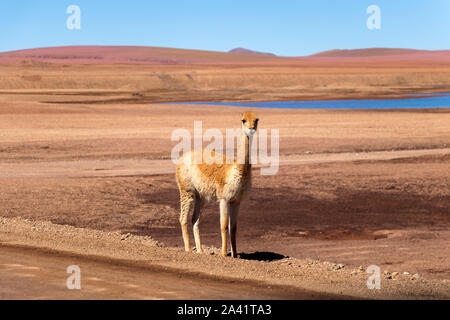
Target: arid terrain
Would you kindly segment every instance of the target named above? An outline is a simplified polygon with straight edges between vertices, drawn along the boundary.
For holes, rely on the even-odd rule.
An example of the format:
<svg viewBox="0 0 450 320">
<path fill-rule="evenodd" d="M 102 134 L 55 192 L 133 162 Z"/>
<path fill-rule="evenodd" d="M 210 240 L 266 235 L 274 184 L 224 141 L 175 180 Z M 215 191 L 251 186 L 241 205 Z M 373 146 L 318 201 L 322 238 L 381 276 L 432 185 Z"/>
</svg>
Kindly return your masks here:
<svg viewBox="0 0 450 320">
<path fill-rule="evenodd" d="M 190 55 L 183 55 L 171 63 L 152 60 L 132 64 L 92 63 L 70 59 L 63 63 L 27 56 L 20 58 L 0 58 L 0 298 L 117 298 L 308 299 L 327 298 L 450 299 L 450 109 L 356 110 L 295 110 L 255 109 L 260 119 L 260 128 L 280 130 L 280 169 L 276 175 L 262 176 L 257 165 L 253 170 L 253 193 L 242 207 L 238 223 L 238 247 L 240 259 L 223 258 L 217 253 L 220 242 L 218 205 L 210 204 L 204 209 L 200 229 L 206 254 L 184 253 L 178 219 L 178 194 L 170 152 L 175 143 L 170 140 L 172 131 L 179 128 L 193 129 L 193 120 L 203 120 L 203 128 L 237 128 L 242 108 L 221 106 L 162 104 L 157 102 L 312 99 L 377 98 L 406 93 L 449 92 L 450 64 L 445 53 L 438 53 L 442 59 L 426 59 L 427 52 L 410 53 L 416 60 L 380 57 L 367 52 L 354 59 L 331 52 L 319 57 L 281 59 L 273 56 L 253 55 L 224 54 L 219 63 L 209 56 L 194 63 Z M 79 263 L 83 273 L 82 291 L 70 291 L 65 288 L 66 266 Z M 382 269 L 381 290 L 367 290 L 365 268 L 375 264 Z"/>
</svg>

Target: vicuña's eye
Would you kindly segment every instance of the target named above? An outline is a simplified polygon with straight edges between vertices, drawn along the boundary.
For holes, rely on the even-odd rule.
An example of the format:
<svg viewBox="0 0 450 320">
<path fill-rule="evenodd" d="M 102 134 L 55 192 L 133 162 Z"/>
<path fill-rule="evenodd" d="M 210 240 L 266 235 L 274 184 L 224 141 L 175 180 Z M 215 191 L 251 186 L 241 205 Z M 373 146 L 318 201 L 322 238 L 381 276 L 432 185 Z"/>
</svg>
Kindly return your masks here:
<svg viewBox="0 0 450 320">
<path fill-rule="evenodd" d="M 243 121 L 241 122 L 245 124 L 246 122 L 246 120 L 241 120 Z"/>
</svg>

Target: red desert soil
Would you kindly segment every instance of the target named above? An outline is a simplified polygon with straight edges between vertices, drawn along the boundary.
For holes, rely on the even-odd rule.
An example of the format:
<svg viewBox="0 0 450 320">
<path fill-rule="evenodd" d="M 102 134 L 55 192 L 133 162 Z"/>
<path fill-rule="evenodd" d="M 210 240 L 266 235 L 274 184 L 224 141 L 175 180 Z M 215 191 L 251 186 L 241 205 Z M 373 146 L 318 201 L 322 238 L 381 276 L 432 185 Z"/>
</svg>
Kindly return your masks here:
<svg viewBox="0 0 450 320">
<path fill-rule="evenodd" d="M 414 61 L 399 67 L 392 62 L 368 66 L 358 62 L 327 66 L 327 62 L 304 62 L 264 64 L 237 63 L 226 65 L 63 65 L 36 61 L 0 66 L 0 276 L 5 280 L 0 289 L 1 298 L 186 298 L 208 297 L 220 299 L 235 298 L 449 298 L 450 180 L 450 109 L 406 110 L 290 110 L 256 109 L 262 128 L 278 128 L 280 132 L 280 171 L 274 176 L 261 176 L 258 167 L 254 167 L 254 192 L 242 208 L 238 224 L 238 247 L 242 259 L 220 258 L 215 247 L 220 244 L 217 205 L 208 205 L 202 215 L 201 232 L 207 254 L 183 253 L 178 220 L 178 193 L 170 160 L 172 130 L 182 127 L 192 130 L 194 120 L 203 120 L 203 128 L 233 128 L 239 125 L 240 108 L 230 107 L 150 104 L 157 101 L 202 100 L 264 100 L 379 97 L 404 92 L 448 91 L 450 65 L 442 61 Z M 81 264 L 84 288 L 79 293 L 65 290 L 67 264 Z M 381 290 L 367 290 L 365 267 L 378 264 L 383 272 Z M 106 283 L 105 274 L 111 274 L 116 283 Z"/>
<path fill-rule="evenodd" d="M 450 150 L 444 147 L 449 140 L 449 112 L 425 113 L 419 110 L 404 112 L 339 112 L 291 111 L 289 117 L 279 110 L 258 110 L 262 127 L 279 125 L 282 136 L 280 173 L 273 176 L 261 176 L 257 167 L 254 171 L 254 193 L 243 206 L 239 221 L 239 246 L 244 262 L 223 260 L 216 255 L 204 257 L 216 266 L 206 272 L 220 278 L 233 265 L 238 271 L 230 275 L 243 281 L 243 287 L 218 289 L 215 280 L 209 284 L 217 294 L 210 297 L 225 298 L 230 290 L 237 291 L 234 297 L 305 298 L 343 296 L 386 298 L 442 298 L 449 279 L 447 244 L 450 238 L 448 213 L 449 195 Z M 125 105 L 106 109 L 101 106 L 86 107 L 82 105 L 59 106 L 48 114 L 53 105 L 36 104 L 30 111 L 23 103 L 1 116 L 1 171 L 0 199 L 3 219 L 2 242 L 47 248 L 82 254 L 88 252 L 68 234 L 84 234 L 81 229 L 59 230 L 58 225 L 70 225 L 139 237 L 151 237 L 169 246 L 139 256 L 151 266 L 169 263 L 172 267 L 193 269 L 198 274 L 204 274 L 204 264 L 197 254 L 184 254 L 178 224 L 178 195 L 173 173 L 173 164 L 167 158 L 170 152 L 170 133 L 177 125 L 190 128 L 202 106 L 151 106 Z M 377 264 L 386 272 L 401 272 L 402 281 L 384 279 L 383 291 L 375 293 L 365 288 L 366 274 L 357 268 Z M 204 245 L 212 248 L 219 243 L 217 206 L 211 205 L 204 210 L 201 228 Z M 221 115 L 221 126 L 233 126 L 240 108 L 208 107 L 201 117 L 206 127 L 214 126 L 217 113 Z M 186 291 L 163 288 L 152 296 L 146 291 L 127 291 L 122 297 L 186 297 L 191 287 L 185 284 Z M 279 291 L 258 290 L 249 296 L 244 275 L 259 282 L 250 286 L 264 286 L 261 282 L 298 288 L 285 296 Z M 4 297 L 62 297 L 50 287 L 37 288 L 28 296 L 19 294 L 20 288 L 6 286 Z M 20 276 L 21 268 L 39 268 L 44 271 L 46 265 L 56 263 L 43 254 L 33 266 L 20 261 L 10 263 L 15 271 L 8 279 Z M 102 283 L 103 293 L 98 293 L 92 283 L 88 281 L 87 292 L 77 298 L 99 297 L 114 298 L 119 287 L 111 288 Z M 86 240 L 94 257 L 113 254 L 90 240 Z M 104 272 L 103 266 L 80 257 L 78 261 L 89 266 L 87 272 Z M 410 276 L 418 272 L 424 280 L 419 290 Z M 139 271 L 134 281 L 145 281 L 151 272 Z M 51 221 L 57 224 L 37 228 L 33 221 Z M 277 273 L 270 271 L 284 261 L 289 268 Z M 246 260 L 251 258 L 256 275 L 249 273 Z M 183 117 L 171 122 L 174 107 Z M 61 265 L 62 274 L 49 280 L 61 283 L 65 266 Z M 120 241 L 107 249 L 114 251 L 122 245 Z M 116 258 L 128 260 L 137 258 L 116 254 Z M 126 279 L 127 275 L 117 270 L 117 279 Z M 344 271 L 335 270 L 337 263 L 345 264 Z M 18 249 L 6 257 L 27 253 Z M 336 287 L 326 289 L 336 276 Z M 136 246 L 128 252 L 140 252 L 142 247 Z M 13 217 L 22 217 L 29 221 L 9 220 Z M 252 259 L 273 261 L 260 264 Z M 334 139 L 326 138 L 329 132 L 334 132 Z M 56 239 L 51 231 L 63 233 Z M 169 259 L 168 252 L 178 256 Z M 177 283 L 167 280 L 171 287 Z M 366 129 L 369 122 L 375 127 Z M 269 251 L 266 255 L 254 252 Z M 12 268 L 4 261 L 4 268 Z M 286 254 L 295 260 L 286 260 Z M 175 292 L 171 296 L 162 292 Z"/>
</svg>

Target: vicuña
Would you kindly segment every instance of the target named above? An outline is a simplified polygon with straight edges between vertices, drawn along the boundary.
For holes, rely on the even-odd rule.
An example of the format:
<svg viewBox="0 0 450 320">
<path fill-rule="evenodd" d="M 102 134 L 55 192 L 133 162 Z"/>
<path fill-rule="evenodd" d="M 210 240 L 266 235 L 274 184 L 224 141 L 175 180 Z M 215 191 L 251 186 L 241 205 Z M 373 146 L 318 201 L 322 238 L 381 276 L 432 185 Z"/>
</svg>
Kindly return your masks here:
<svg viewBox="0 0 450 320">
<path fill-rule="evenodd" d="M 180 221 L 183 239 L 186 251 L 191 251 L 188 230 L 188 216 L 193 205 L 193 214 L 192 218 L 193 230 L 197 252 L 202 253 L 199 230 L 200 212 L 205 201 L 217 201 L 220 205 L 220 219 L 222 243 L 221 256 L 227 256 L 227 236 L 229 230 L 231 243 L 231 257 L 237 257 L 236 238 L 237 220 L 240 204 L 250 192 L 251 184 L 251 164 L 250 160 L 252 139 L 257 130 L 258 120 L 254 112 L 246 112 L 241 114 L 241 126 L 242 130 L 237 155 L 234 161 L 226 161 L 225 155 L 221 164 L 215 163 L 208 164 L 203 162 L 197 164 L 194 160 L 199 151 L 204 158 L 204 152 L 209 152 L 211 157 L 217 156 L 213 150 L 193 150 L 184 155 L 178 163 L 176 170 L 176 178 L 180 193 Z"/>
</svg>

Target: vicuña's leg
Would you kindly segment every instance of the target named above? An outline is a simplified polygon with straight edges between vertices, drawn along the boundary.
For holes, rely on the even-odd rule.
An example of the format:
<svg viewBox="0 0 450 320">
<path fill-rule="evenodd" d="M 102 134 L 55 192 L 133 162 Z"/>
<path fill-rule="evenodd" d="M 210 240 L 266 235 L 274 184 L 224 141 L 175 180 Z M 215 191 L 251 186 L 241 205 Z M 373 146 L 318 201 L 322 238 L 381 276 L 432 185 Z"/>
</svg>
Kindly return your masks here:
<svg viewBox="0 0 450 320">
<path fill-rule="evenodd" d="M 229 222 L 231 246 L 231 253 L 233 258 L 236 258 L 237 256 L 236 236 L 237 224 L 237 220 L 239 209 L 240 203 L 234 203 L 230 204 L 230 209 Z"/>
<path fill-rule="evenodd" d="M 192 202 L 193 202 L 194 198 L 193 194 L 186 192 L 181 191 L 180 194 L 180 204 L 181 210 L 180 217 L 179 221 L 181 226 L 183 239 L 186 251 L 191 251 L 189 240 L 188 228 L 187 221 Z"/>
<path fill-rule="evenodd" d="M 222 247 L 221 253 L 225 258 L 227 255 L 227 236 L 228 232 L 229 214 L 229 206 L 228 202 L 224 200 L 220 200 L 220 221 L 221 227 Z"/>
<path fill-rule="evenodd" d="M 198 253 L 202 253 L 202 249 L 201 245 L 199 229 L 200 217 L 200 213 L 202 206 L 202 199 L 197 196 L 195 199 L 194 210 L 194 212 L 192 218 L 193 230 L 195 241 L 196 249 Z"/>
</svg>

